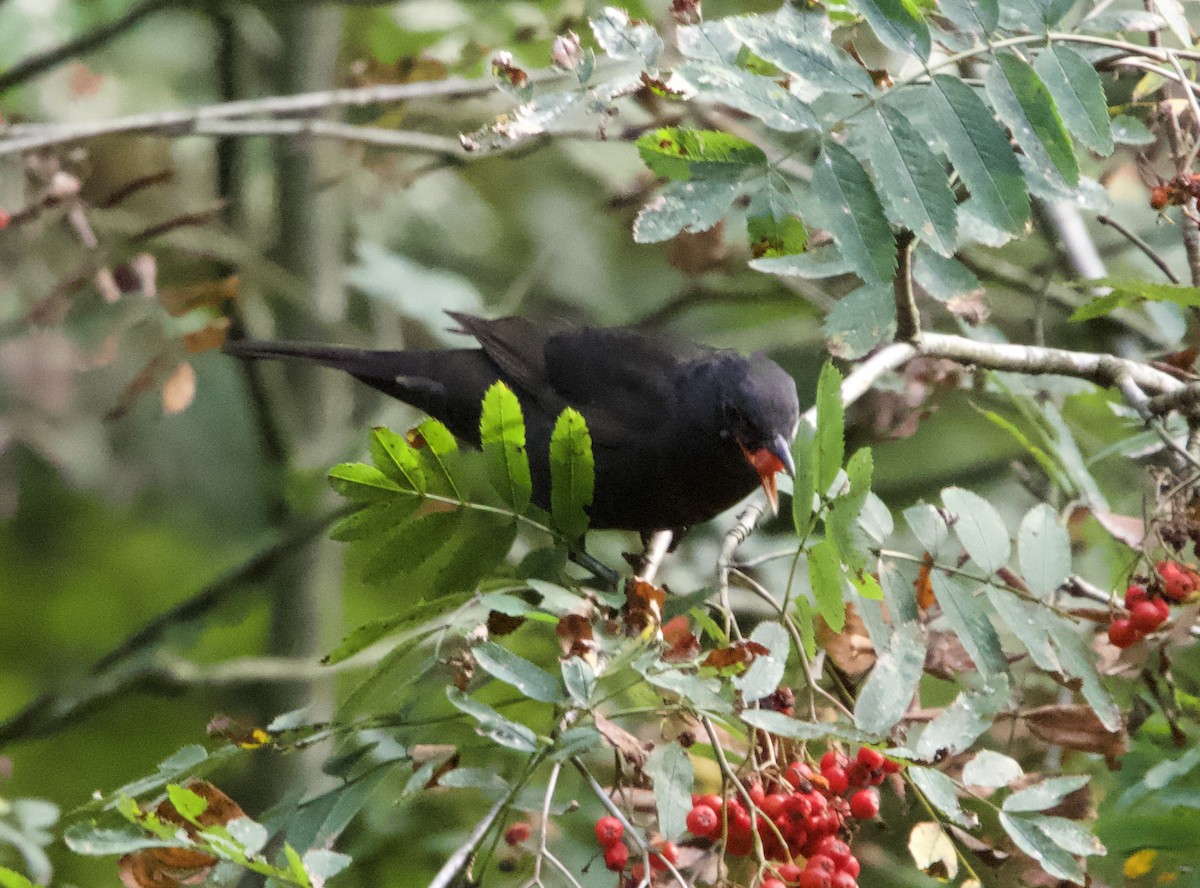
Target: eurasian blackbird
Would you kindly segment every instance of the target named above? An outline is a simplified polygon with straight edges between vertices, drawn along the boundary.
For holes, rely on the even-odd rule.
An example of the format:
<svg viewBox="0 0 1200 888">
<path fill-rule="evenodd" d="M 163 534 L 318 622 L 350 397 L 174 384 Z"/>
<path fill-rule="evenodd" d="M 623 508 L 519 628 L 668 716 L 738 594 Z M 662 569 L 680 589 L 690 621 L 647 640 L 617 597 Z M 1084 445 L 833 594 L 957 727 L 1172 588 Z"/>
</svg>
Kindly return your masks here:
<svg viewBox="0 0 1200 888">
<path fill-rule="evenodd" d="M 442 421 L 460 440 L 479 447 L 481 402 L 488 387 L 501 379 L 517 394 L 524 414 L 535 504 L 550 507 L 549 439 L 555 420 L 566 406 L 575 407 L 585 418 L 592 437 L 595 463 L 594 500 L 588 511 L 592 527 L 650 532 L 661 529 L 679 530 L 706 521 L 741 500 L 760 483 L 777 510 L 776 472 L 795 473 L 790 448 L 798 427 L 799 405 L 794 380 L 761 352 L 746 358 L 735 352 L 657 337 L 622 328 L 555 328 L 515 316 L 492 320 L 454 312 L 449 313 L 482 347 L 471 349 L 377 351 L 317 344 L 229 340 L 224 351 L 243 358 L 299 358 L 346 371 L 361 381 Z"/>
</svg>

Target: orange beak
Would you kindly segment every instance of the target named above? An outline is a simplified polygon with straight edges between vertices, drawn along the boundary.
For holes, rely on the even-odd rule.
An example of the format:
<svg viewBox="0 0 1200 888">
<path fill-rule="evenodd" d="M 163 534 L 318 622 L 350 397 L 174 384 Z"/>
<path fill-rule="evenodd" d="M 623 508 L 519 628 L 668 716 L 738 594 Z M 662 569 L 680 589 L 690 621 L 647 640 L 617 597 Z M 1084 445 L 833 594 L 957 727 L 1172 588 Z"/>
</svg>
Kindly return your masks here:
<svg viewBox="0 0 1200 888">
<path fill-rule="evenodd" d="M 778 495 L 776 475 L 781 470 L 794 477 L 795 469 L 787 441 L 782 436 L 778 436 L 772 445 L 751 451 L 739 441 L 739 446 L 749 463 L 759 475 L 762 486 L 767 496 L 773 515 L 778 515 Z"/>
</svg>

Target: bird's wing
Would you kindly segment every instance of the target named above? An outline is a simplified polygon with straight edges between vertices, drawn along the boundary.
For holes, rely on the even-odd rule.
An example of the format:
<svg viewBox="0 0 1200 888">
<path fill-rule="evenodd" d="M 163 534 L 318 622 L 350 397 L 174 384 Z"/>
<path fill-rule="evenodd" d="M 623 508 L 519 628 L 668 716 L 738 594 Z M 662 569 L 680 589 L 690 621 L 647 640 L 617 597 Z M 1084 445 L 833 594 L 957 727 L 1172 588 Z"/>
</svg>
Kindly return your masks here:
<svg viewBox="0 0 1200 888">
<path fill-rule="evenodd" d="M 508 317 L 490 320 L 464 313 L 450 311 L 446 313 L 460 324 L 463 331 L 476 339 L 485 353 L 499 368 L 504 378 L 540 400 L 545 393 L 546 365 L 544 353 L 547 340 L 552 334 L 551 330 L 524 318 Z"/>
</svg>

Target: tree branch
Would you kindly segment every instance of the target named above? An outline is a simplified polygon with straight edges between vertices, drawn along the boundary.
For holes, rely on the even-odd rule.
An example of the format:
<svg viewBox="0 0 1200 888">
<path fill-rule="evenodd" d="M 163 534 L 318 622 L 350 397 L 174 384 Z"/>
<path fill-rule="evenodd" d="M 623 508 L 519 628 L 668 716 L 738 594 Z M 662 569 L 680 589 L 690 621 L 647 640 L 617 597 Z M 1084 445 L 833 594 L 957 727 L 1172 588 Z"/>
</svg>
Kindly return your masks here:
<svg viewBox="0 0 1200 888">
<path fill-rule="evenodd" d="M 912 255 L 916 240 L 912 232 L 905 230 L 897 238 L 898 269 L 893 282 L 897 324 L 895 338 L 897 342 L 908 342 L 917 341 L 921 335 L 920 316 L 915 297 L 912 280 Z"/>
</svg>

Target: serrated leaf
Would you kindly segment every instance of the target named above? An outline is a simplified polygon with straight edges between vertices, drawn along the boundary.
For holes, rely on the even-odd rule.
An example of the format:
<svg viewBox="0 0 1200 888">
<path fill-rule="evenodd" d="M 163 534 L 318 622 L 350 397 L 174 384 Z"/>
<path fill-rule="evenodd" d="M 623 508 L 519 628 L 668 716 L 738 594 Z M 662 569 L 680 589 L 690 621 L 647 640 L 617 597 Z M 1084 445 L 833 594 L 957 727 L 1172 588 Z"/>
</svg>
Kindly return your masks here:
<svg viewBox="0 0 1200 888">
<path fill-rule="evenodd" d="M 416 451 L 405 439 L 391 430 L 383 427 L 377 427 L 372 430 L 370 442 L 370 452 L 377 468 L 403 488 L 423 494 L 426 488 L 425 476 Z"/>
<path fill-rule="evenodd" d="M 909 0 L 855 0 L 854 5 L 862 13 L 881 42 L 893 50 L 915 54 L 922 62 L 928 58 L 931 50 L 931 36 L 928 27 L 920 15 L 917 5 Z"/>
<path fill-rule="evenodd" d="M 995 716 L 1005 709 L 1009 701 L 1009 686 L 1003 676 L 991 677 L 996 686 L 977 693 L 964 691 L 929 724 L 921 734 L 915 750 L 922 758 L 934 760 L 942 754 L 954 755 L 967 749 L 987 730 L 992 726 Z"/>
<path fill-rule="evenodd" d="M 695 181 L 669 183 L 641 209 L 634 223 L 633 232 L 635 242 L 642 244 L 663 242 L 683 232 L 696 233 L 708 230 L 721 221 L 732 205 L 740 187 L 738 180 L 708 179 Z"/>
<path fill-rule="evenodd" d="M 421 503 L 421 499 L 416 496 L 398 496 L 390 500 L 373 503 L 341 519 L 331 529 L 329 535 L 332 540 L 345 542 L 360 540 L 387 533 L 408 519 Z"/>
<path fill-rule="evenodd" d="M 456 534 L 463 519 L 462 509 L 448 512 L 435 512 L 404 525 L 384 536 L 364 562 L 362 575 L 365 581 L 371 584 L 381 584 L 401 573 L 415 570 L 435 554 Z"/>
<path fill-rule="evenodd" d="M 493 485 L 505 501 L 518 513 L 524 512 L 531 500 L 532 485 L 526 446 L 525 426 L 521 407 L 516 395 L 503 382 L 497 381 L 488 389 L 483 401 L 480 424 L 481 445 Z"/>
<path fill-rule="evenodd" d="M 934 252 L 924 244 L 917 244 L 913 273 L 914 279 L 932 298 L 944 303 L 960 297 L 964 297 L 982 291 L 983 285 L 971 270 L 955 258 L 946 258 Z"/>
<path fill-rule="evenodd" d="M 985 573 L 991 574 L 1007 564 L 1011 551 L 1009 535 L 1002 518 L 989 501 L 971 491 L 951 486 L 942 491 L 942 498 L 953 519 L 953 530 L 972 559 Z"/>
<path fill-rule="evenodd" d="M 1085 824 L 1062 817 L 1040 815 L 1026 818 L 1060 847 L 1076 856 L 1105 856 L 1108 850 Z"/>
<path fill-rule="evenodd" d="M 724 63 L 730 65 L 735 65 L 742 48 L 741 42 L 734 33 L 729 19 L 719 19 L 694 25 L 680 26 L 675 31 L 676 44 L 683 55 L 691 59 Z"/>
<path fill-rule="evenodd" d="M 590 664 L 581 657 L 571 656 L 561 662 L 561 670 L 565 686 L 572 699 L 579 705 L 583 707 L 588 706 L 592 695 L 595 689 L 597 680 L 595 672 Z"/>
<path fill-rule="evenodd" d="M 909 777 L 925 796 L 929 803 L 939 810 L 952 822 L 966 829 L 971 829 L 978 823 L 975 815 L 964 810 L 958 800 L 957 788 L 953 780 L 941 772 L 930 768 L 911 766 L 906 770 Z"/>
<path fill-rule="evenodd" d="M 879 565 L 880 584 L 889 613 L 893 621 L 900 623 L 917 621 L 920 617 L 916 599 L 915 582 L 919 566 L 907 561 L 894 561 L 880 560 Z"/>
<path fill-rule="evenodd" d="M 820 615 L 835 633 L 840 632 L 845 625 L 845 609 L 843 597 L 843 573 L 834 545 L 828 540 L 822 540 L 809 550 L 808 561 L 808 575 Z"/>
<path fill-rule="evenodd" d="M 368 502 L 392 497 L 397 493 L 403 492 L 402 488 L 375 467 L 361 463 L 342 463 L 329 470 L 327 477 L 332 487 L 341 495 L 353 501 Z"/>
<path fill-rule="evenodd" d="M 860 570 L 865 564 L 868 548 L 858 527 L 858 520 L 870 492 L 870 486 L 873 470 L 873 460 L 870 448 L 862 448 L 853 454 L 847 463 L 846 472 L 849 488 L 835 499 L 826 516 L 826 528 L 828 536 L 834 543 L 842 561 L 852 571 Z"/>
<path fill-rule="evenodd" d="M 1099 76 L 1094 67 L 1075 51 L 1062 43 L 1054 43 L 1036 58 L 1034 68 L 1053 97 L 1064 124 L 1079 141 L 1102 156 L 1108 156 L 1115 149 L 1105 93 Z"/>
<path fill-rule="evenodd" d="M 1063 672 L 1053 645 L 1048 625 L 1060 618 L 1042 606 L 1022 599 L 1007 589 L 988 586 L 985 590 L 988 599 L 997 615 L 1026 649 L 1034 663 L 1041 669 L 1054 673 Z"/>
<path fill-rule="evenodd" d="M 383 638 L 431 620 L 460 606 L 470 599 L 471 595 L 464 593 L 459 595 L 447 595 L 428 601 L 419 601 L 397 614 L 389 617 L 371 621 L 351 631 L 322 661 L 325 665 L 333 665 L 349 658 Z"/>
<path fill-rule="evenodd" d="M 765 214 L 748 217 L 747 222 L 747 233 L 751 255 L 756 259 L 798 254 L 805 249 L 808 238 L 807 231 L 802 221 L 794 216 L 789 216 L 778 220 L 774 215 Z"/>
<path fill-rule="evenodd" d="M 999 20 L 999 7 L 998 0 L 939 0 L 938 10 L 960 28 L 982 35 L 988 35 L 996 28 Z"/>
<path fill-rule="evenodd" d="M 947 621 L 964 646 L 980 673 L 990 678 L 1008 673 L 1008 666 L 996 631 L 989 618 L 986 597 L 978 596 L 959 579 L 935 568 L 931 573 L 931 582 L 939 604 Z"/>
<path fill-rule="evenodd" d="M 1085 878 L 1083 871 L 1072 855 L 1039 829 L 1031 818 L 1015 816 L 1003 811 L 998 815 L 1002 826 L 1018 848 L 1038 862 L 1045 871 L 1052 876 L 1083 885 Z"/>
<path fill-rule="evenodd" d="M 452 705 L 472 718 L 478 723 L 478 729 L 480 733 L 502 746 L 529 753 L 537 751 L 538 745 L 537 735 L 529 728 L 505 717 L 491 707 L 472 698 L 456 688 L 452 686 L 446 688 L 446 695 Z"/>
<path fill-rule="evenodd" d="M 872 734 L 883 735 L 890 731 L 903 717 L 911 702 L 923 672 L 926 650 L 922 629 L 919 623 L 902 624 L 896 630 L 886 651 L 878 652 L 875 665 L 859 691 L 854 709 L 855 724 L 858 728 Z"/>
<path fill-rule="evenodd" d="M 433 588 L 439 594 L 472 591 L 495 570 L 508 554 L 517 535 L 518 525 L 514 518 L 469 509 L 464 514 L 461 527 L 456 532 L 457 546 L 445 565 L 441 567 L 434 581 Z"/>
<path fill-rule="evenodd" d="M 979 215 L 1001 231 L 1020 234 L 1030 218 L 1031 206 L 1023 175 L 1004 132 L 997 124 L 991 112 L 971 87 L 954 77 L 935 75 L 924 93 L 934 124 L 927 133 L 943 150 L 959 173 L 971 196 L 973 204 Z"/>
<path fill-rule="evenodd" d="M 491 676 L 515 688 L 528 698 L 546 703 L 560 703 L 563 698 L 562 690 L 557 680 L 552 675 L 533 663 L 492 642 L 484 642 L 471 649 L 478 665 Z"/>
<path fill-rule="evenodd" d="M 813 611 L 811 602 L 806 595 L 798 595 L 795 604 L 798 626 L 806 655 L 811 659 L 816 656 L 817 646 Z"/>
<path fill-rule="evenodd" d="M 418 425 L 417 432 L 426 445 L 418 449 L 418 453 L 427 469 L 427 475 L 431 473 L 442 481 L 446 490 L 456 499 L 462 498 L 454 477 L 456 464 L 455 460 L 459 450 L 458 442 L 444 424 L 434 418 L 427 418 Z"/>
<path fill-rule="evenodd" d="M 578 539 L 588 527 L 589 519 L 586 509 L 592 503 L 595 479 L 591 437 L 583 416 L 572 408 L 566 408 L 559 416 L 552 433 L 550 445 L 551 485 L 551 512 L 554 525 L 570 540 Z"/>
<path fill-rule="evenodd" d="M 816 431 L 806 418 L 802 417 L 793 446 L 793 460 L 796 467 L 796 474 L 793 486 L 793 520 L 797 535 L 804 536 L 811 530 L 816 490 L 816 458 L 815 451 Z"/>
<path fill-rule="evenodd" d="M 866 284 L 841 297 L 829 312 L 822 326 L 822 331 L 827 340 L 828 350 L 832 355 L 849 360 L 864 356 L 880 343 L 893 337 L 895 331 L 896 315 L 895 297 L 891 286 L 876 284 Z"/>
<path fill-rule="evenodd" d="M 167 785 L 167 798 L 180 816 L 191 823 L 196 824 L 198 819 L 208 808 L 208 801 L 197 793 L 186 787 L 176 784 Z"/>
<path fill-rule="evenodd" d="M 1089 290 L 1099 287 L 1110 287 L 1112 292 L 1082 305 L 1072 315 L 1070 320 L 1075 321 L 1089 320 L 1106 315 L 1116 310 L 1142 301 L 1169 302 L 1188 308 L 1200 307 L 1200 288 L 1157 283 L 1133 279 L 1103 278 L 1087 282 Z"/>
<path fill-rule="evenodd" d="M 1018 532 L 1018 557 L 1023 576 L 1031 591 L 1044 599 L 1054 593 L 1071 572 L 1071 552 L 1069 535 L 1056 510 L 1044 502 L 1032 508 L 1023 519 Z"/>
<path fill-rule="evenodd" d="M 940 511 L 931 504 L 921 503 L 908 507 L 902 514 L 909 528 L 926 551 L 937 559 L 949 537 L 949 528 Z"/>
<path fill-rule="evenodd" d="M 610 57 L 618 59 L 630 59 L 638 62 L 647 68 L 653 67 L 664 47 L 662 39 L 650 23 L 631 19 L 625 10 L 614 7 L 606 7 L 599 16 L 591 19 L 590 24 L 597 41 Z"/>
<path fill-rule="evenodd" d="M 982 786 L 992 788 L 1005 787 L 1019 780 L 1025 773 L 1017 761 L 1006 755 L 990 750 L 982 750 L 963 766 L 962 781 L 966 786 Z"/>
<path fill-rule="evenodd" d="M 822 13 L 806 15 L 797 9 L 785 6 L 774 16 L 750 15 L 730 19 L 732 30 L 752 52 L 801 81 L 800 91 L 814 97 L 824 92 L 839 94 L 869 94 L 875 92 L 875 86 L 868 72 L 847 53 L 831 43 L 823 28 L 814 28 L 808 22 L 808 18 L 826 20 Z"/>
<path fill-rule="evenodd" d="M 693 767 L 688 753 L 677 742 L 664 742 L 657 745 L 648 756 L 643 770 L 652 778 L 658 821 L 658 828 L 668 840 L 681 836 L 686 831 L 686 819 L 691 807 L 691 795 L 694 783 Z"/>
<path fill-rule="evenodd" d="M 750 268 L 766 273 L 784 276 L 795 276 L 807 279 L 821 279 L 849 273 L 852 269 L 849 263 L 833 245 L 824 245 L 802 253 L 776 257 L 764 257 L 750 260 Z"/>
<path fill-rule="evenodd" d="M 1120 709 L 1103 685 L 1096 670 L 1096 658 L 1091 648 L 1068 621 L 1061 619 L 1046 620 L 1055 651 L 1065 673 L 1071 677 L 1079 679 L 1083 696 L 1107 730 L 1114 732 L 1120 730 L 1123 724 Z"/>
<path fill-rule="evenodd" d="M 811 185 L 814 202 L 809 214 L 818 225 L 830 233 L 854 272 L 867 283 L 888 283 L 894 275 L 897 261 L 895 239 L 884 214 L 883 207 L 867 172 L 848 150 L 834 142 L 826 141 L 815 164 Z"/>
<path fill-rule="evenodd" d="M 985 78 L 987 92 L 995 107 L 997 115 L 1011 129 L 1016 140 L 1034 165 L 1043 170 L 1054 167 L 1068 187 L 1073 188 L 1079 184 L 1079 167 L 1070 138 L 1050 92 L 1032 67 L 1010 51 L 995 54 L 995 63 Z"/>
<path fill-rule="evenodd" d="M 816 491 L 822 497 L 826 496 L 841 469 L 844 457 L 845 421 L 841 394 L 842 376 L 833 364 L 827 362 L 822 368 L 818 381 L 815 404 L 817 415 L 815 450 L 816 478 Z"/>
<path fill-rule="evenodd" d="M 686 62 L 675 69 L 671 85 L 678 79 L 698 92 L 703 98 L 727 104 L 760 120 L 770 128 L 783 132 L 818 131 L 821 127 L 814 113 L 801 99 L 780 86 L 773 79 L 738 68 L 713 62 Z"/>
<path fill-rule="evenodd" d="M 853 743 L 873 743 L 878 741 L 879 737 L 856 728 L 840 724 L 802 721 L 773 710 L 753 709 L 746 709 L 740 715 L 741 720 L 748 726 L 762 730 L 779 737 L 810 741 L 824 740 L 831 738 Z"/>
<path fill-rule="evenodd" d="M 733 677 L 732 685 L 741 692 L 745 702 L 752 703 L 774 692 L 783 678 L 790 649 L 790 642 L 787 632 L 778 622 L 764 622 L 755 627 L 750 639 L 766 648 L 770 653 L 757 655 L 743 674 Z"/>
<path fill-rule="evenodd" d="M 1154 144 L 1157 140 L 1142 121 L 1128 115 L 1119 115 L 1111 119 L 1111 127 L 1114 143 L 1140 147 Z"/>
<path fill-rule="evenodd" d="M 1086 785 L 1091 778 L 1086 775 L 1053 777 L 1014 792 L 1003 802 L 1002 809 L 1010 813 L 1036 812 L 1045 810 L 1059 804 L 1070 794 Z"/>
<path fill-rule="evenodd" d="M 635 144 L 643 161 L 651 171 L 657 175 L 680 181 L 695 179 L 736 177 L 749 169 L 766 163 L 766 156 L 761 149 L 743 138 L 721 131 L 670 127 L 643 134 Z"/>
<path fill-rule="evenodd" d="M 902 112 L 883 102 L 869 106 L 849 123 L 849 146 L 869 163 L 874 172 L 878 191 L 891 221 L 908 229 L 942 256 L 952 256 L 956 248 L 956 200 L 948 185 L 944 163 L 930 150 L 924 137 Z"/>
</svg>

